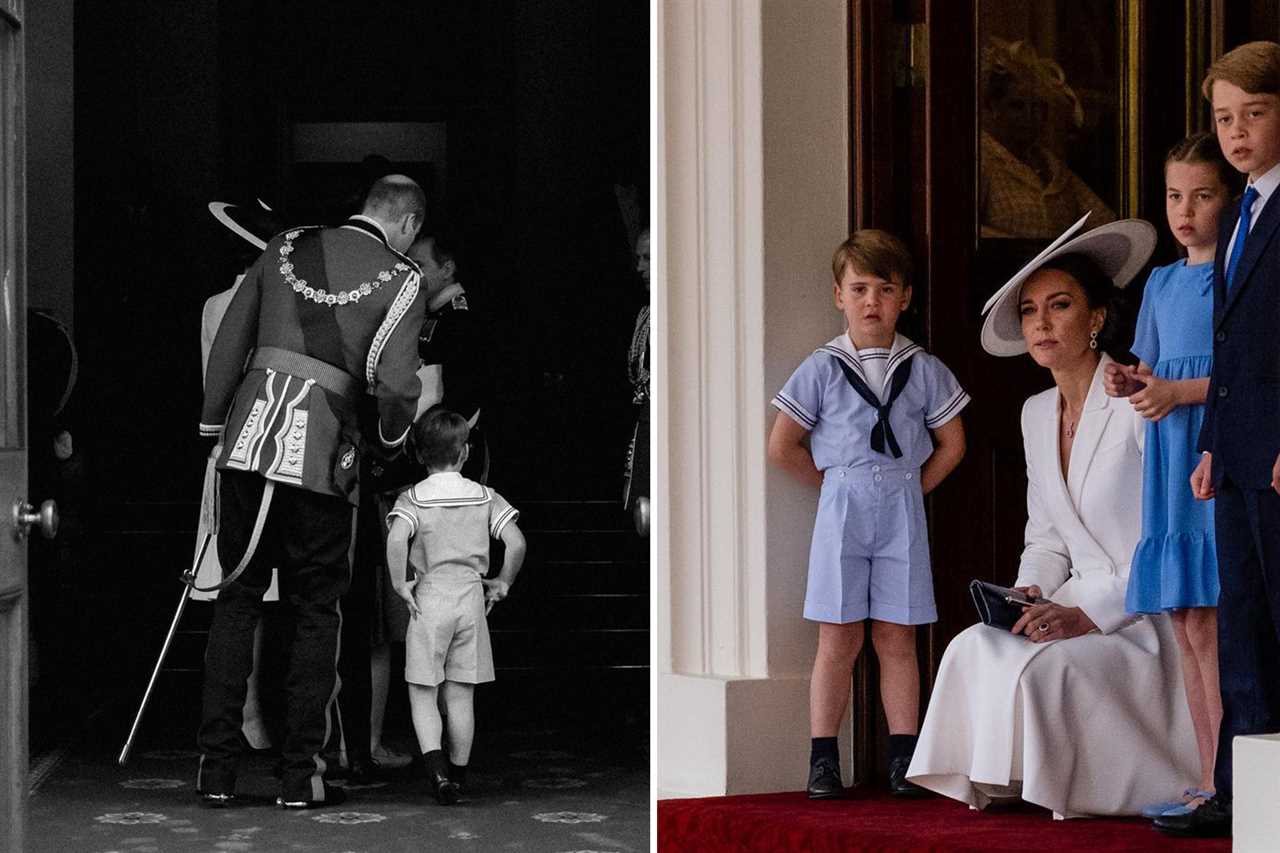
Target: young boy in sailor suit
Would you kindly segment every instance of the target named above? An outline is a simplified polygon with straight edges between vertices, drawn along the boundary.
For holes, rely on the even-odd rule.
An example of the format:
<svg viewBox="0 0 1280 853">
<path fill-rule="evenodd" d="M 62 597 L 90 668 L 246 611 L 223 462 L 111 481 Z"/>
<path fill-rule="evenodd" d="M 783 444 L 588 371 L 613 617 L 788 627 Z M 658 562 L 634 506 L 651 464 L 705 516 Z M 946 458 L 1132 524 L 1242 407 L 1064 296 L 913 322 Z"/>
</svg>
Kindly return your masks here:
<svg viewBox="0 0 1280 853">
<path fill-rule="evenodd" d="M 468 456 L 468 422 L 459 414 L 439 408 L 428 411 L 413 427 L 416 452 L 429 477 L 402 493 L 388 517 L 387 564 L 393 587 L 409 607 L 411 618 L 406 638 L 406 674 L 414 728 L 437 802 L 447 805 L 458 801 L 474 736 L 474 685 L 495 680 L 486 616 L 493 603 L 504 599 L 523 562 L 526 542 L 516 523 L 518 512 L 497 492 L 463 477 L 460 472 Z M 499 577 L 487 580 L 490 537 L 501 539 L 507 548 Z M 437 688 L 446 707 L 450 754 L 447 761 L 441 749 L 443 724 L 437 701 Z M 406 581 L 406 564 L 413 566 L 414 578 Z"/>
<path fill-rule="evenodd" d="M 849 700 L 852 668 L 864 641 L 864 622 L 871 620 L 871 637 L 881 668 L 881 694 L 889 725 L 890 779 L 893 794 L 913 797 L 924 792 L 905 779 L 918 732 L 920 690 L 914 626 L 936 621 L 923 498 L 958 465 L 966 448 L 959 412 L 970 400 L 946 366 L 896 331 L 896 322 L 911 300 L 911 258 L 902 241 L 883 231 L 864 228 L 839 246 L 833 258 L 834 302 L 847 321 L 846 331 L 814 352 L 799 366 L 772 402 L 779 411 L 769 441 L 769 459 L 798 478 L 821 489 L 810 554 L 804 617 L 819 623 L 819 639 L 810 688 L 812 742 L 808 791 L 810 798 L 823 799 L 842 796 L 836 734 Z"/>
</svg>

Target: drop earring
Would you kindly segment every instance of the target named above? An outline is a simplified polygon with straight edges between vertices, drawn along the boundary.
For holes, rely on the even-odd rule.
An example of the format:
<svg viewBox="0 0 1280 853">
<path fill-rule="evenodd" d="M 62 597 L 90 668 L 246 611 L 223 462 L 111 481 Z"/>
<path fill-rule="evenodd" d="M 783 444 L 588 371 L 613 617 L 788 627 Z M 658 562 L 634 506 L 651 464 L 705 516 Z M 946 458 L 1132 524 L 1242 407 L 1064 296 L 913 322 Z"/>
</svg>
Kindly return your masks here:
<svg viewBox="0 0 1280 853">
<path fill-rule="evenodd" d="M 1098 330 L 1091 330 L 1090 337 L 1089 346 L 1091 350 L 1095 350 L 1098 348 L 1098 344 L 1097 339 L 1099 334 Z"/>
</svg>

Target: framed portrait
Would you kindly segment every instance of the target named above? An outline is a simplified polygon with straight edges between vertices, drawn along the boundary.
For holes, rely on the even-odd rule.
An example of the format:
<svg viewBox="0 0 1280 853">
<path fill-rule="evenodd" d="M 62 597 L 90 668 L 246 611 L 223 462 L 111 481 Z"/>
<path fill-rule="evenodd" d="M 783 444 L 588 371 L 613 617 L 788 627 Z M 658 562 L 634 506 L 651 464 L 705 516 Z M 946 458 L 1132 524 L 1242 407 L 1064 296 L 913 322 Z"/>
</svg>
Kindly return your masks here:
<svg viewBox="0 0 1280 853">
<path fill-rule="evenodd" d="M 1047 0 L 1031 4 L 1013 0 L 978 0 L 976 8 L 976 97 L 978 144 L 976 215 L 978 247 L 991 240 L 1049 241 L 1090 210 L 1089 228 L 1136 213 L 1137 154 L 1135 140 L 1140 0 Z"/>
</svg>

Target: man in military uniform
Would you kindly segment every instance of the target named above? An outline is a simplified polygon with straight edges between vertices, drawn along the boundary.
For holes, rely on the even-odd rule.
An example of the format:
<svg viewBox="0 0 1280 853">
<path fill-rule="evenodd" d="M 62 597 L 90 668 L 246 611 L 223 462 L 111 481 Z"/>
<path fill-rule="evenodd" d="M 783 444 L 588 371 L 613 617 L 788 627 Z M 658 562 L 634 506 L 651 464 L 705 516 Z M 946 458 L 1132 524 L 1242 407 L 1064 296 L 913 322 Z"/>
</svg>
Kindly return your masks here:
<svg viewBox="0 0 1280 853">
<path fill-rule="evenodd" d="M 471 309 L 464 289 L 458 278 L 460 250 L 455 238 L 445 232 L 419 237 L 411 246 L 407 254 L 420 266 L 427 303 L 425 319 L 419 337 L 419 354 L 424 364 L 420 372 L 424 389 L 416 410 L 420 414 L 433 405 L 440 405 L 467 418 L 472 427 L 471 454 L 462 474 L 476 481 L 485 483 L 488 473 L 488 449 L 484 437 L 481 415 L 482 405 L 487 402 L 489 378 L 486 355 L 487 348 L 479 319 Z"/>
<path fill-rule="evenodd" d="M 403 253 L 413 242 L 425 212 L 425 196 L 418 185 L 402 175 L 382 177 L 370 190 L 361 213 L 337 228 L 295 228 L 275 237 L 245 277 L 222 322 L 210 353 L 200 434 L 223 439 L 218 463 L 220 496 L 219 558 L 229 574 L 216 603 L 207 649 L 197 788 L 207 805 L 231 803 L 241 754 L 240 717 L 252 660 L 252 639 L 273 565 L 278 567 L 281 596 L 293 613 L 295 629 L 290 652 L 279 805 L 292 809 L 340 803 L 343 792 L 323 784 L 327 708 L 335 693 L 341 596 L 351 582 L 349 556 L 354 506 L 358 504 L 361 437 L 356 408 L 366 390 L 377 401 L 376 439 L 391 454 L 405 442 L 420 392 L 417 345 L 424 304 L 417 265 Z"/>
</svg>

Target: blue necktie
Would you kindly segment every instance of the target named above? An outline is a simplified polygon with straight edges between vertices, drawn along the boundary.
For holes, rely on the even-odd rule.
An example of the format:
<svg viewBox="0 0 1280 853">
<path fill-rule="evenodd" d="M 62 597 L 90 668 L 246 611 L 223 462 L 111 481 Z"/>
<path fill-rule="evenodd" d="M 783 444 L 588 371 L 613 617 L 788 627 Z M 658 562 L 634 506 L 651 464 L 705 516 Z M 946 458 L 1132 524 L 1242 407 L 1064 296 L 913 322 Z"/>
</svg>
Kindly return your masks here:
<svg viewBox="0 0 1280 853">
<path fill-rule="evenodd" d="M 1231 292 L 1235 272 L 1243 255 L 1246 241 L 1249 233 L 1252 205 L 1260 193 L 1250 184 L 1243 193 L 1237 231 L 1233 245 L 1226 274 L 1227 293 Z"/>
</svg>

